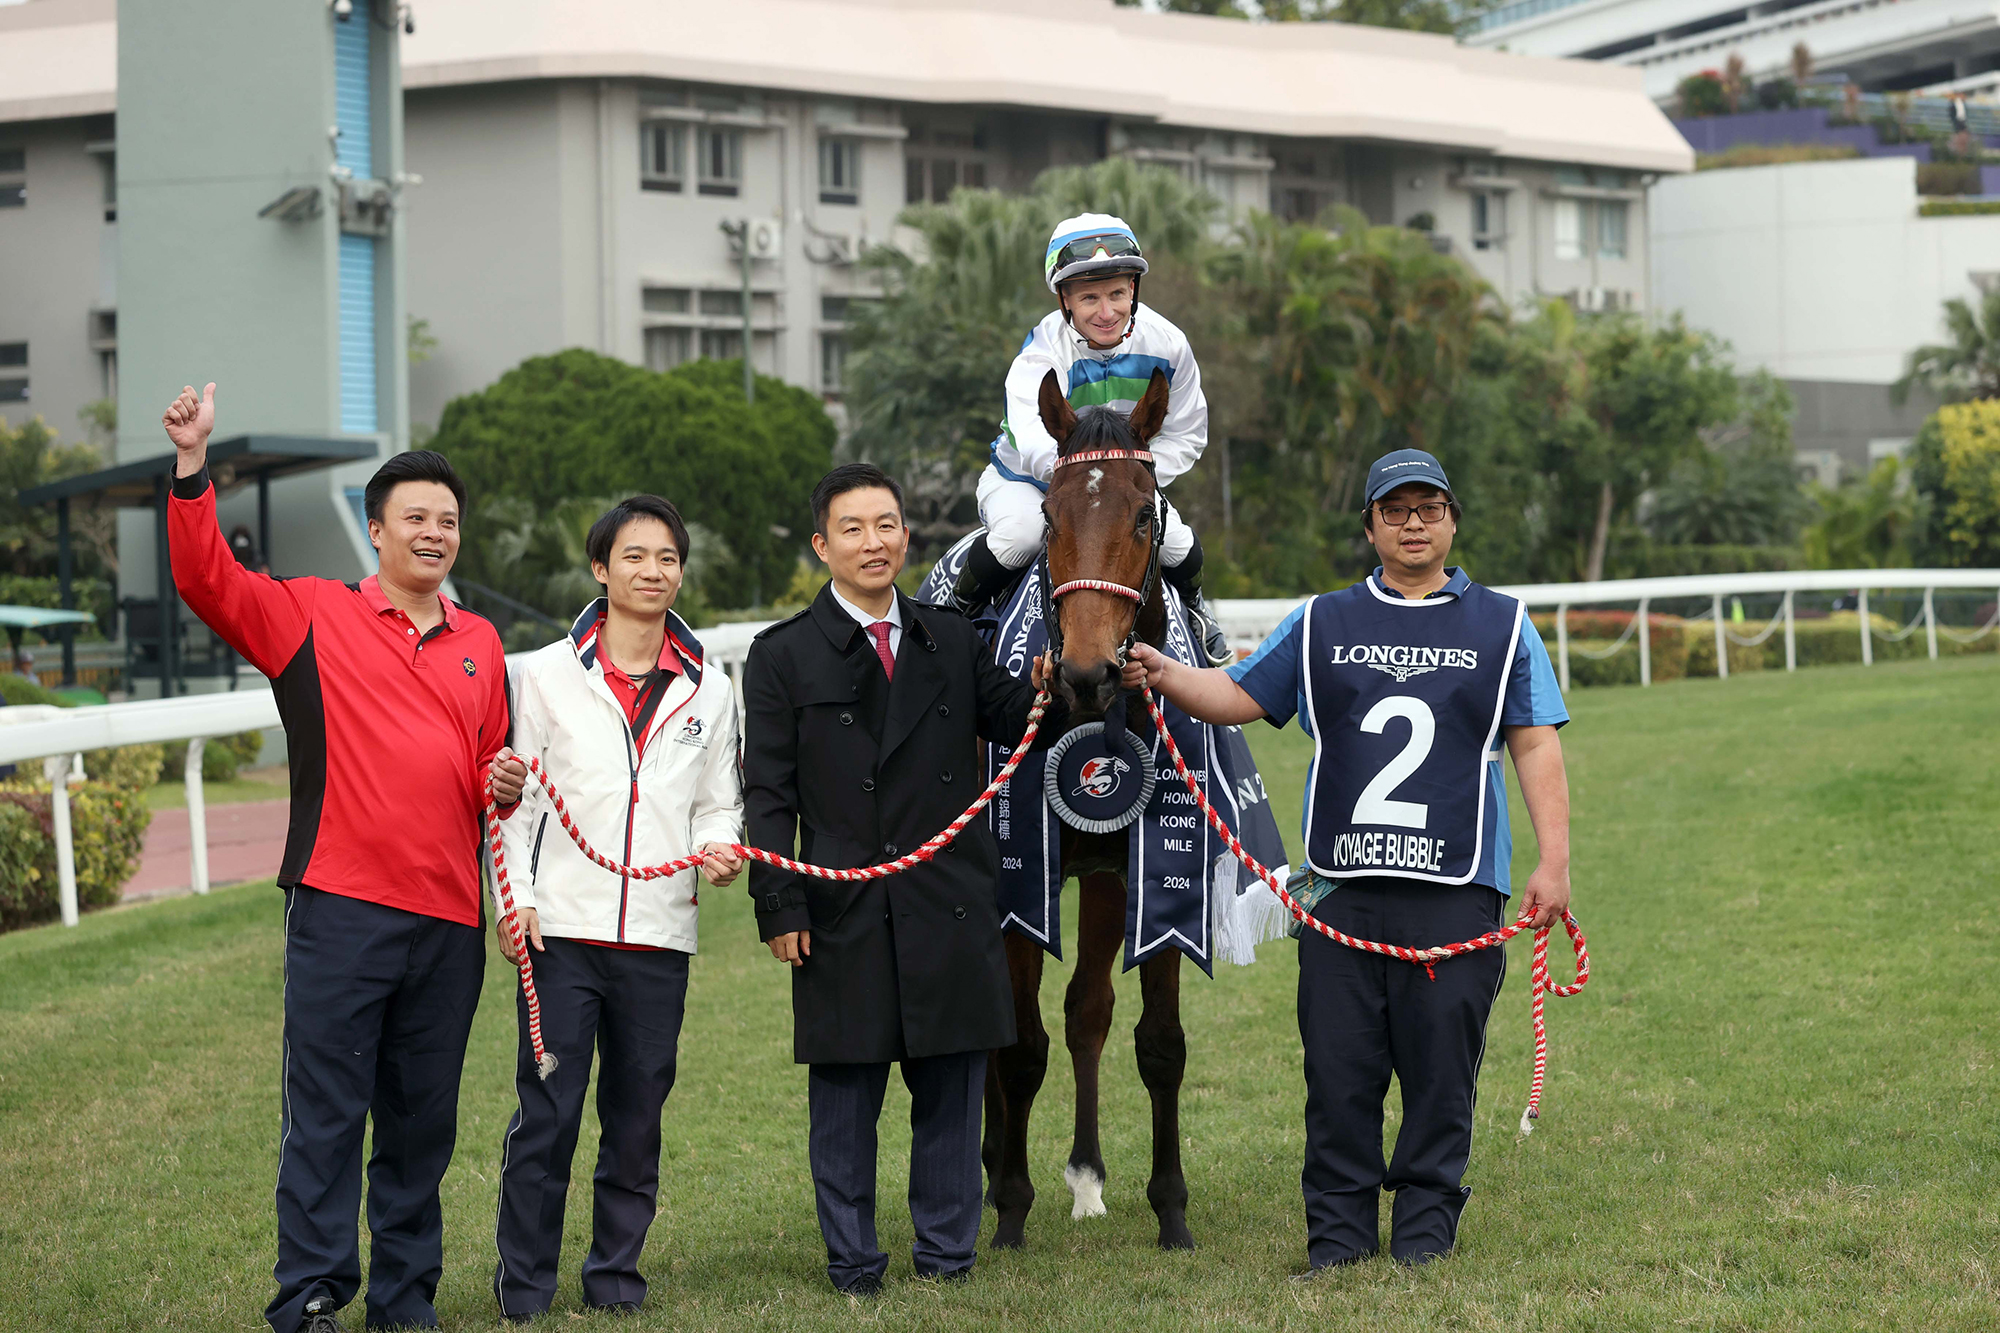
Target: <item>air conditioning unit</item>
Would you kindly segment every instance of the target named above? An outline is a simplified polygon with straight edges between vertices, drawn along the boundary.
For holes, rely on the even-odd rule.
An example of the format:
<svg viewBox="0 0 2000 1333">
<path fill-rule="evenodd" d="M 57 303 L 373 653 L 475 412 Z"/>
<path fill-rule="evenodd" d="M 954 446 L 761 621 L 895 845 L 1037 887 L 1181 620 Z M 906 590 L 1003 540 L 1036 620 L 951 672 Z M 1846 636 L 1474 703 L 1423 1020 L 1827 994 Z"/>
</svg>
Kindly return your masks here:
<svg viewBox="0 0 2000 1333">
<path fill-rule="evenodd" d="M 783 223 L 774 219 L 750 219 L 747 223 L 747 240 L 750 258 L 758 260 L 775 260 L 781 257 L 783 249 Z"/>
<path fill-rule="evenodd" d="M 858 238 L 852 234 L 824 234 L 823 238 L 827 247 L 827 256 L 824 262 L 839 266 L 848 266 L 854 264 L 860 249 Z"/>
</svg>

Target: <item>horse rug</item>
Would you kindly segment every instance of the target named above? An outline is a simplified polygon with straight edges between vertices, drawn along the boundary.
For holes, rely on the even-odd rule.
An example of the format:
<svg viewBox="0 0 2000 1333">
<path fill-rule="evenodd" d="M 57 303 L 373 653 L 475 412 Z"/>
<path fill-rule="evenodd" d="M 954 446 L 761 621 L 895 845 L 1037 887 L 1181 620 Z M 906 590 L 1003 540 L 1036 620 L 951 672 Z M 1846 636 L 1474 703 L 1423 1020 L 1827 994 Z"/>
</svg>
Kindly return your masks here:
<svg viewBox="0 0 2000 1333">
<path fill-rule="evenodd" d="M 1284 937 L 1291 918 L 1279 899 L 1235 857 L 1195 803 L 1142 704 L 1134 699 L 1135 731 L 1154 772 L 1153 791 L 1138 819 L 1127 825 L 1126 970 L 1173 946 L 1211 974 L 1217 957 L 1243 966 L 1255 960 L 1255 945 Z M 1004 929 L 1029 936 L 1058 958 L 1062 957 L 1060 840 L 1065 826 L 1046 798 L 1048 751 L 1031 752 L 986 811 L 1000 849 L 998 897 Z M 1287 857 L 1264 785 L 1239 727 L 1204 724 L 1162 700 L 1172 736 L 1212 806 L 1249 852 L 1283 878 Z M 1018 678 L 1028 678 L 1032 661 L 1048 648 L 1040 558 L 993 609 L 977 618 L 999 662 Z M 1163 651 L 1185 665 L 1206 665 L 1188 629 L 1177 591 L 1165 584 L 1168 632 Z M 949 550 L 924 581 L 916 600 L 947 606 L 972 535 Z M 1013 752 L 1008 746 L 988 745 L 986 777 L 989 783 Z"/>
</svg>

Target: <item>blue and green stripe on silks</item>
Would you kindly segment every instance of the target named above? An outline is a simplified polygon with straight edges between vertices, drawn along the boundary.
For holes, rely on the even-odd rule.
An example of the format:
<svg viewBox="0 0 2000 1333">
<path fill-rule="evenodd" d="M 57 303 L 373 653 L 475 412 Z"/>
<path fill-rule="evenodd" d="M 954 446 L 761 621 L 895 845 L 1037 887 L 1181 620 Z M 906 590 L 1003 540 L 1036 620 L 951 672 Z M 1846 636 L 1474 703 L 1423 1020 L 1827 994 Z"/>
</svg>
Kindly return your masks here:
<svg viewBox="0 0 2000 1333">
<path fill-rule="evenodd" d="M 1153 370 L 1165 372 L 1171 389 L 1174 369 L 1165 358 L 1139 353 L 1121 353 L 1101 361 L 1091 358 L 1081 358 L 1070 367 L 1068 400 L 1072 408 L 1079 411 L 1091 406 L 1110 405 L 1119 410 L 1128 410 L 1147 392 Z M 994 440 L 990 449 L 990 463 L 1010 480 L 1024 481 L 1046 491 L 1046 483 L 1013 471 L 1000 461 L 999 450 L 1002 440 L 1011 448 L 1019 449 L 1010 424 L 1003 418 L 1000 436 Z"/>
</svg>

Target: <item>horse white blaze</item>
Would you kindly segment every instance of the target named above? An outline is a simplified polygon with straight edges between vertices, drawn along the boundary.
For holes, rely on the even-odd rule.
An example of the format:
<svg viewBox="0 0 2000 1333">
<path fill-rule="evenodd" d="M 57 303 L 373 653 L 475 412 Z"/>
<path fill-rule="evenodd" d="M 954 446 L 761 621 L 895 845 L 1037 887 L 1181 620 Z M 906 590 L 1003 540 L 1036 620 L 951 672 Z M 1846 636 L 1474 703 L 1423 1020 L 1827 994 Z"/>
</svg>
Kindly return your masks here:
<svg viewBox="0 0 2000 1333">
<path fill-rule="evenodd" d="M 1072 1212 L 1073 1220 L 1106 1215 L 1106 1208 L 1103 1201 L 1104 1179 L 1088 1167 L 1067 1164 L 1064 1173 L 1065 1184 L 1072 1190 L 1074 1200 Z"/>
<path fill-rule="evenodd" d="M 1099 494 L 1104 473 L 1101 468 L 1093 467 L 1088 474 L 1087 492 L 1093 495 Z"/>
</svg>

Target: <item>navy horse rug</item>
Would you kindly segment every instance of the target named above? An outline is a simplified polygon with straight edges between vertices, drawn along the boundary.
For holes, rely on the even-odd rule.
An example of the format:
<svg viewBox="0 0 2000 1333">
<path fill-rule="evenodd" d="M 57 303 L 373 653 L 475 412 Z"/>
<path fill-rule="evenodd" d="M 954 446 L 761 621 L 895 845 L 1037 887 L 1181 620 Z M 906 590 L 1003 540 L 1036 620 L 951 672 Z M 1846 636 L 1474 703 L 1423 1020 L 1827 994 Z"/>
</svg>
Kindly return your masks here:
<svg viewBox="0 0 2000 1333">
<path fill-rule="evenodd" d="M 1171 946 L 1212 974 L 1216 958 L 1246 966 L 1255 960 L 1255 945 L 1285 937 L 1291 919 L 1280 901 L 1235 858 L 1190 794 L 1142 702 L 1132 699 L 1129 727 L 1122 702 L 1100 723 L 1078 726 L 1048 750 L 1029 754 L 986 811 L 1001 853 L 998 893 L 1003 929 L 1027 935 L 1061 958 L 1062 831 L 1065 825 L 1096 834 L 1126 833 L 1126 971 Z M 1284 878 L 1287 856 L 1264 787 L 1240 728 L 1204 724 L 1162 701 L 1172 736 L 1211 804 L 1249 852 Z M 1023 680 L 1048 643 L 1041 571 L 1035 565 L 980 621 L 999 663 Z M 1174 588 L 1166 584 L 1168 637 L 1162 651 L 1183 664 L 1205 665 Z M 947 606 L 972 535 L 949 550 L 924 581 L 916 600 Z M 985 773 L 989 783 L 1010 756 L 1010 748 L 990 745 Z"/>
</svg>

